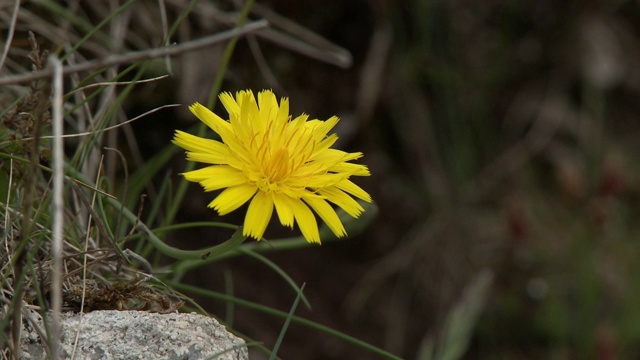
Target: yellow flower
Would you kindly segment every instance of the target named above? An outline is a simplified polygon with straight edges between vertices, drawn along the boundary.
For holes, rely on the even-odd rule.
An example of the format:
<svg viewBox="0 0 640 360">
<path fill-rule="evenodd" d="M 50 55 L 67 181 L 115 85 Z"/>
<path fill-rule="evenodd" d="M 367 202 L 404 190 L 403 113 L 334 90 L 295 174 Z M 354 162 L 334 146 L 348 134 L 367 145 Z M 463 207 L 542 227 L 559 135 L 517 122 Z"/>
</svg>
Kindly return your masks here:
<svg viewBox="0 0 640 360">
<path fill-rule="evenodd" d="M 187 160 L 211 164 L 204 168 L 184 173 L 185 180 L 201 183 L 205 191 L 224 190 L 208 205 L 222 215 L 230 213 L 250 201 L 244 222 L 243 233 L 258 240 L 262 238 L 274 208 L 282 225 L 292 228 L 295 220 L 307 242 L 320 243 L 318 227 L 313 209 L 337 237 L 346 236 L 345 228 L 330 203 L 335 204 L 356 219 L 364 209 L 353 197 L 372 202 L 369 194 L 348 179 L 352 176 L 370 176 L 367 166 L 349 162 L 362 157 L 362 153 L 348 153 L 331 148 L 338 138 L 335 134 L 326 136 L 339 120 L 335 115 L 326 121 L 308 120 L 308 115 L 303 114 L 292 120 L 289 114 L 289 103 L 287 98 L 282 98 L 279 105 L 273 91 L 264 90 L 257 94 L 257 103 L 252 91 L 239 91 L 234 99 L 230 93 L 222 93 L 219 97 L 229 115 L 229 121 L 224 120 L 199 103 L 190 106 L 191 112 L 220 136 L 221 141 L 202 138 L 177 130 L 172 142 L 186 150 Z"/>
</svg>

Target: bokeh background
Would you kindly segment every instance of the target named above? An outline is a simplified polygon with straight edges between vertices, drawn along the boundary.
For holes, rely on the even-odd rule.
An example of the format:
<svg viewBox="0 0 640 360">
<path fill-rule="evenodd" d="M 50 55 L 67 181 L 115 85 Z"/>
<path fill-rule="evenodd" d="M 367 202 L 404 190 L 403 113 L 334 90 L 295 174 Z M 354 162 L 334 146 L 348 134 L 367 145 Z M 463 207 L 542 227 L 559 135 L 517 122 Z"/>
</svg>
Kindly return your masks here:
<svg viewBox="0 0 640 360">
<path fill-rule="evenodd" d="M 640 159 L 640 1 L 555 1 L 383 0 L 306 2 L 302 1 L 258 1 L 252 20 L 268 15 L 283 32 L 296 39 L 299 25 L 351 53 L 351 62 L 344 52 L 321 41 L 301 40 L 322 53 L 339 55 L 334 64 L 299 52 L 290 39 L 281 44 L 259 36 L 239 41 L 224 79 L 223 91 L 269 88 L 291 99 L 292 114 L 304 112 L 321 119 L 339 115 L 340 149 L 362 152 L 373 176 L 356 180 L 374 199 L 380 213 L 370 227 L 359 236 L 301 249 L 266 254 L 304 288 L 313 310 L 299 308 L 297 314 L 351 335 L 408 359 L 425 358 L 454 343 L 463 359 L 640 359 Z M 164 104 L 206 102 L 220 63 L 223 45 L 174 57 L 171 77 L 136 87 L 122 106 L 122 112 L 132 116 Z M 238 257 L 189 274 L 184 282 L 207 289 L 224 290 L 226 277 L 233 277 L 234 295 L 288 312 L 296 294 L 279 276 L 254 259 Z M 163 36 L 160 3 L 170 24 L 187 5 L 187 0 L 138 1 L 101 31 L 121 41 L 115 50 L 86 47 L 82 53 L 89 59 L 121 49 L 142 49 L 161 45 Z M 187 129 L 197 121 L 183 108 L 164 110 L 136 123 L 117 139 L 123 148 L 136 142 L 130 165 L 140 165 L 169 144 L 175 128 Z M 372 354 L 324 333 L 292 324 L 278 354 L 285 359 L 372 359 Z M 235 20 L 238 4 L 221 1 L 198 1 L 171 41 L 186 41 L 227 29 Z M 81 26 L 52 15 L 53 1 L 26 2 L 24 10 L 48 20 L 43 24 L 20 17 L 15 46 L 25 46 L 26 31 L 33 30 L 45 46 L 58 47 L 67 30 Z M 232 328 L 271 347 L 282 327 L 282 321 L 236 307 Z M 214 197 L 193 184 L 175 221 L 216 220 L 241 223 L 241 212 L 221 219 L 205 207 Z M 229 236 L 207 229 L 177 232 L 168 236 L 173 246 L 201 248 Z M 69 8 L 96 24 L 120 5 L 117 1 L 71 2 Z M 160 176 L 178 177 L 186 162 L 178 152 Z M 223 318 L 227 304 L 201 299 L 201 306 Z M 148 76 L 167 74 L 165 63 L 158 61 L 148 70 Z M 291 235 L 273 225 L 266 238 Z M 4 4 L 3 22 L 8 19 L 9 4 Z"/>
</svg>

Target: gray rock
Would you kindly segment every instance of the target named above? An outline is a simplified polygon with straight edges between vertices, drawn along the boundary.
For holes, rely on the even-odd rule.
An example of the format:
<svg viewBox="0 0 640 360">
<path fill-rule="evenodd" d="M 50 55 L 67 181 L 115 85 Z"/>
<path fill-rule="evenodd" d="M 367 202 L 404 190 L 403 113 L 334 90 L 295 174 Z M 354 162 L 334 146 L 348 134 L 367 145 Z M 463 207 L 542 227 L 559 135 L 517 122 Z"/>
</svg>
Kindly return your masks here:
<svg viewBox="0 0 640 360">
<path fill-rule="evenodd" d="M 201 359 L 238 360 L 248 359 L 248 352 L 244 341 L 230 333 L 214 319 L 193 313 L 189 314 L 180 313 L 163 314 L 138 311 L 95 311 L 84 314 L 70 313 L 62 313 L 61 351 L 64 358 L 86 359 Z M 22 334 L 22 359 L 45 359 L 47 355 L 38 334 L 32 326 L 27 325 Z M 41 320 L 37 319 L 41 327 Z"/>
</svg>

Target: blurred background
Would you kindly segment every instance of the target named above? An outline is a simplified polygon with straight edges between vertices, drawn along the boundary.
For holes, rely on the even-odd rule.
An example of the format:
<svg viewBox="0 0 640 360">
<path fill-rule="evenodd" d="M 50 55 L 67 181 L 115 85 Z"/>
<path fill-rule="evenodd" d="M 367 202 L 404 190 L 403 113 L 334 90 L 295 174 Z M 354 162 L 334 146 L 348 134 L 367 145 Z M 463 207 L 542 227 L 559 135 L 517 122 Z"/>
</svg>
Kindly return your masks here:
<svg viewBox="0 0 640 360">
<path fill-rule="evenodd" d="M 362 151 L 373 176 L 355 180 L 373 196 L 380 213 L 371 226 L 359 236 L 301 249 L 265 254 L 304 287 L 313 310 L 299 308 L 297 314 L 375 345 L 406 359 L 454 358 L 479 359 L 640 359 L 640 161 L 640 1 L 469 1 L 385 0 L 304 2 L 258 0 L 249 18 L 267 18 L 285 39 L 271 34 L 240 39 L 224 78 L 223 91 L 273 89 L 278 96 L 290 96 L 292 114 L 307 113 L 313 118 L 340 117 L 338 147 L 347 151 Z M 132 116 L 164 104 L 206 102 L 224 50 L 223 45 L 173 57 L 169 78 L 137 86 L 122 104 L 123 112 Z M 223 290 L 226 277 L 232 276 L 235 296 L 288 312 L 296 294 L 279 276 L 252 258 L 238 257 L 188 274 L 184 281 L 201 288 Z M 113 48 L 85 47 L 81 53 L 88 58 L 105 56 L 114 51 L 149 48 L 162 45 L 164 17 L 170 25 L 189 4 L 187 0 L 137 1 L 101 31 L 116 41 Z M 169 144 L 175 128 L 186 129 L 197 122 L 184 107 L 161 111 L 132 125 L 130 134 L 118 137 L 122 148 L 136 139 L 130 166 L 139 166 Z M 278 354 L 285 359 L 372 359 L 374 355 L 329 335 L 293 323 Z M 58 47 L 80 25 L 52 15 L 55 2 L 37 1 L 25 3 L 13 45 L 26 47 L 26 31 L 33 30 L 45 49 Z M 170 40 L 179 43 L 228 29 L 235 21 L 240 4 L 223 1 L 198 1 Z M 231 327 L 271 348 L 282 326 L 282 321 L 237 307 Z M 214 197 L 192 184 L 175 221 L 216 220 L 240 224 L 242 212 L 221 218 L 205 207 Z M 199 249 L 229 236 L 207 229 L 171 233 L 168 238 L 174 246 Z M 120 4 L 116 1 L 68 2 L 67 7 L 97 25 Z M 158 177 L 171 176 L 177 181 L 186 161 L 178 152 Z M 227 304 L 201 299 L 201 306 L 223 318 Z M 167 74 L 165 62 L 154 61 L 146 76 Z M 289 232 L 272 225 L 265 237 L 290 236 Z M 47 23 L 29 22 L 28 15 L 47 19 Z M 8 21 L 9 1 L 4 1 L 3 21 Z"/>
</svg>

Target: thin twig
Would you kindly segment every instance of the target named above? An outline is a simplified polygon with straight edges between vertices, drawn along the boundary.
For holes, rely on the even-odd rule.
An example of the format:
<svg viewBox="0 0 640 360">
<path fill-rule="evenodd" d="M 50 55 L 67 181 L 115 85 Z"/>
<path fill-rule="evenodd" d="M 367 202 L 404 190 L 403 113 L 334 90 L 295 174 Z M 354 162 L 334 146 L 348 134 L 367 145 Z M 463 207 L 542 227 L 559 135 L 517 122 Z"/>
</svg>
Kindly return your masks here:
<svg viewBox="0 0 640 360">
<path fill-rule="evenodd" d="M 175 55 L 190 51 L 196 50 L 210 46 L 214 44 L 228 40 L 267 28 L 269 24 L 266 20 L 258 20 L 247 24 L 241 27 L 213 35 L 190 41 L 170 47 L 158 48 L 132 52 L 120 55 L 115 55 L 78 64 L 65 67 L 62 69 L 63 75 L 102 68 L 118 64 L 129 63 L 161 57 Z M 51 76 L 51 69 L 36 71 L 26 74 L 11 76 L 0 78 L 0 85 L 14 84 L 27 82 Z"/>
<path fill-rule="evenodd" d="M 8 189 L 7 194 L 5 211 L 4 218 L 4 225 L 3 242 L 5 246 L 5 250 L 7 255 L 7 263 L 11 263 L 12 254 L 8 247 L 9 241 L 9 236 L 14 232 L 9 226 L 9 222 L 11 213 L 9 212 L 8 208 L 10 204 L 13 184 L 13 159 L 10 159 L 9 166 L 9 175 L 7 189 Z"/>
<path fill-rule="evenodd" d="M 251 10 L 255 14 L 267 20 L 273 27 L 267 31 L 256 34 L 281 46 L 318 60 L 332 64 L 342 68 L 349 68 L 353 62 L 352 54 L 347 50 L 335 44 L 305 27 L 289 19 L 266 7 L 255 3 Z M 283 30 L 282 32 L 278 31 L 272 28 L 278 28 Z"/>
<path fill-rule="evenodd" d="M 305 41 L 292 36 L 284 32 L 273 29 L 265 29 L 265 30 L 255 34 L 258 36 L 266 40 L 268 40 L 284 48 L 286 48 L 311 58 L 331 64 L 332 64 L 344 69 L 349 68 L 352 64 L 353 60 L 350 54 L 344 50 L 342 51 L 325 49 L 314 46 Z"/>
<path fill-rule="evenodd" d="M 64 177 L 64 152 L 62 135 L 63 133 L 63 92 L 62 63 L 58 58 L 53 55 L 48 59 L 53 71 L 52 117 L 53 145 L 52 151 L 53 159 L 53 235 L 52 258 L 52 284 L 51 288 L 52 304 L 52 320 L 51 349 L 51 358 L 55 360 L 59 358 L 58 343 L 60 336 L 60 315 L 62 307 L 62 282 L 63 272 L 62 268 L 63 246 L 62 234 L 63 230 L 64 204 L 63 199 Z"/>
<path fill-rule="evenodd" d="M 169 77 L 169 75 L 162 75 L 157 77 L 147 79 L 131 81 L 113 81 L 99 82 L 76 88 L 76 89 L 72 90 L 64 95 L 69 95 L 79 91 L 83 91 L 92 88 L 102 86 L 108 86 L 115 85 L 117 86 L 133 84 L 138 84 L 161 80 L 165 78 Z"/>
<path fill-rule="evenodd" d="M 167 16 L 166 5 L 163 0 L 158 0 L 158 8 L 160 13 L 161 25 L 163 33 L 163 41 L 162 46 L 169 46 L 168 21 Z M 173 75 L 171 64 L 171 60 L 169 56 L 165 56 L 165 64 L 167 73 Z"/>
<path fill-rule="evenodd" d="M 0 68 L 1 70 L 7 56 L 11 46 L 14 34 L 19 11 L 20 7 L 20 0 L 14 0 L 14 7 L 13 12 L 8 30 L 7 37 L 2 54 L 0 58 Z"/>
<path fill-rule="evenodd" d="M 278 81 L 276 77 L 271 70 L 266 60 L 258 42 L 254 35 L 248 35 L 246 39 L 258 67 L 268 84 L 278 93 L 284 94 L 285 90 Z"/>
<path fill-rule="evenodd" d="M 117 251 L 121 254 L 123 258 L 122 250 L 117 246 L 114 239 L 110 235 L 105 225 L 101 220 L 99 216 L 95 211 L 80 188 L 76 183 L 72 182 L 71 187 L 76 193 L 88 212 L 89 212 L 94 220 L 99 231 L 108 241 L 114 248 Z"/>
<path fill-rule="evenodd" d="M 181 104 L 167 104 L 148 111 L 136 117 L 103 129 L 79 133 L 71 134 L 67 134 L 60 136 L 63 138 L 70 138 L 79 137 L 98 134 L 121 127 L 125 125 L 138 120 L 146 116 L 165 108 L 177 107 Z M 20 140 L 23 141 L 30 141 L 34 139 L 33 137 L 26 137 Z M 41 136 L 40 139 L 52 139 L 54 136 Z M 0 142 L 0 146 L 4 145 L 8 143 L 8 141 Z"/>
</svg>

